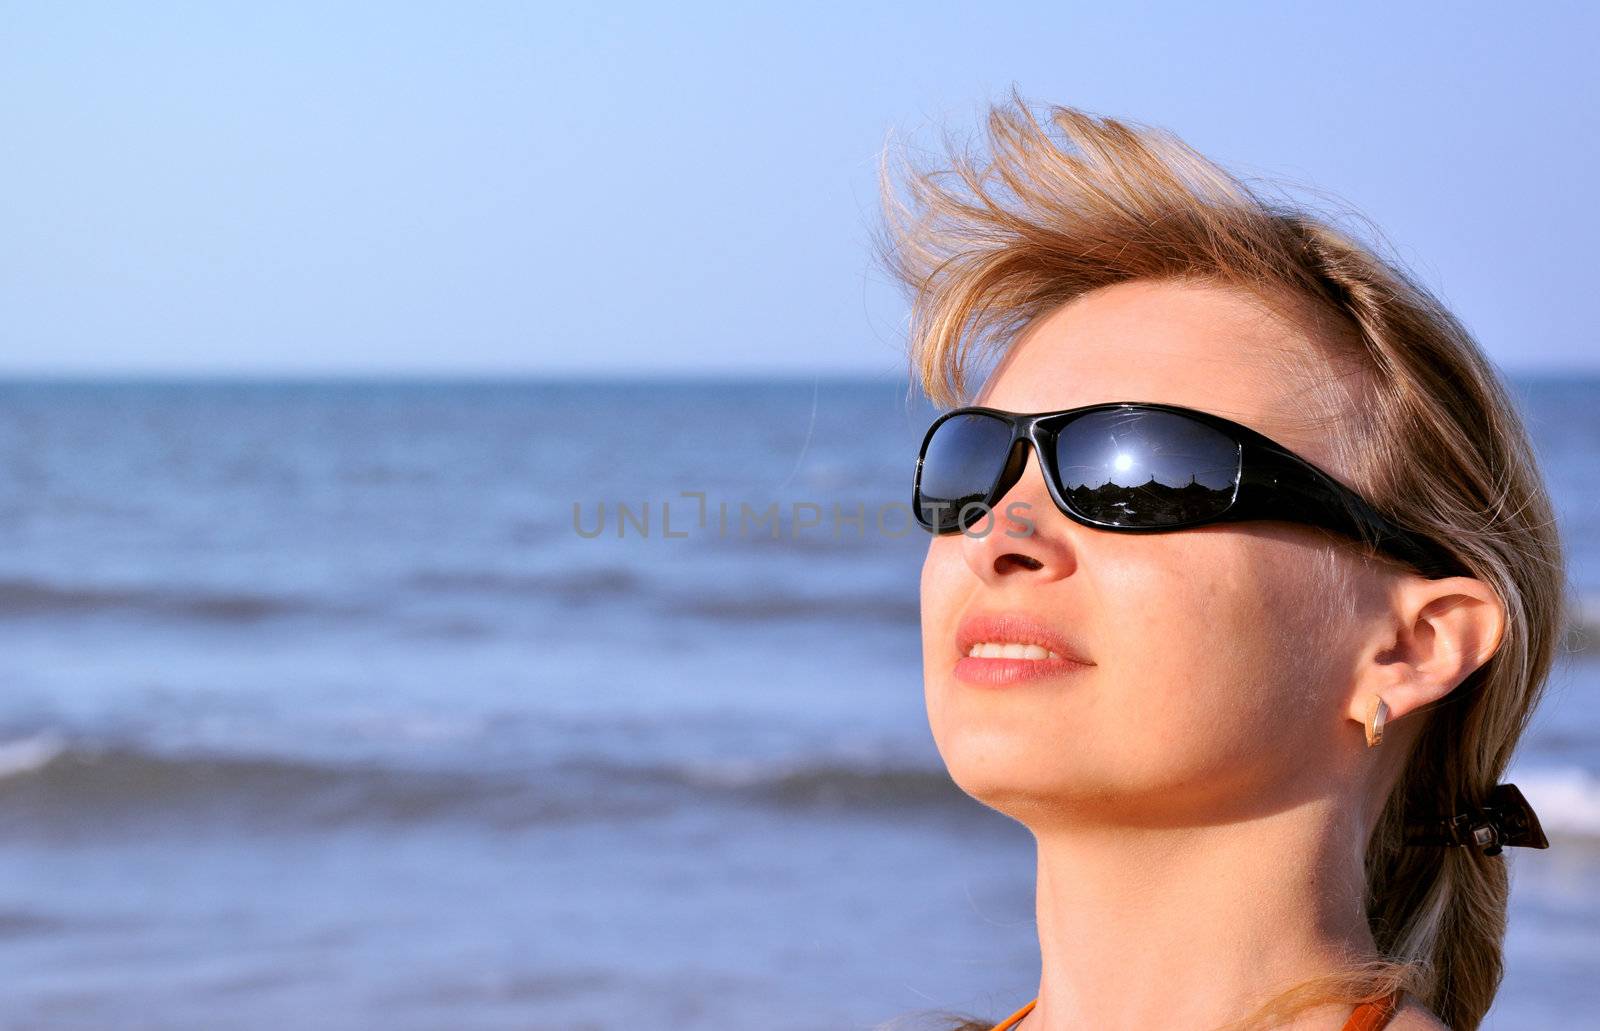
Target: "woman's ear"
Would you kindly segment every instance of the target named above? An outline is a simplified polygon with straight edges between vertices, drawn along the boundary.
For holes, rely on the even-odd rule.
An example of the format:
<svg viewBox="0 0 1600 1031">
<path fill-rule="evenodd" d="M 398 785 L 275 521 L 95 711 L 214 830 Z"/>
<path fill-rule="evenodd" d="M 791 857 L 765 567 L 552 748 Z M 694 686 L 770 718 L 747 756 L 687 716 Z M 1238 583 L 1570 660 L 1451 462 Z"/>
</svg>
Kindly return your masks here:
<svg viewBox="0 0 1600 1031">
<path fill-rule="evenodd" d="M 1348 709 L 1349 717 L 1364 726 L 1373 695 L 1380 695 L 1388 706 L 1390 722 L 1444 698 L 1495 653 L 1502 639 L 1506 621 L 1504 606 L 1495 592 L 1481 580 L 1465 576 L 1428 580 L 1416 574 L 1398 577 L 1390 590 L 1390 603 L 1383 616 L 1372 624 L 1373 631 L 1361 656 Z"/>
</svg>

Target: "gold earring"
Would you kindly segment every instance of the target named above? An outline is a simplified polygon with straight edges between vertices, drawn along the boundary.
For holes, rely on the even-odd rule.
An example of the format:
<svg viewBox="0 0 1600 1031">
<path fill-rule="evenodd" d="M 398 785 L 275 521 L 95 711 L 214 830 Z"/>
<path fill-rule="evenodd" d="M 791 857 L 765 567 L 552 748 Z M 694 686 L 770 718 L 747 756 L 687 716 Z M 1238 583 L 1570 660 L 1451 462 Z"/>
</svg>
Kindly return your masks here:
<svg viewBox="0 0 1600 1031">
<path fill-rule="evenodd" d="M 1376 747 L 1381 744 L 1385 725 L 1389 712 L 1387 704 L 1380 695 L 1374 695 L 1370 701 L 1367 709 L 1366 738 L 1368 748 Z"/>
</svg>

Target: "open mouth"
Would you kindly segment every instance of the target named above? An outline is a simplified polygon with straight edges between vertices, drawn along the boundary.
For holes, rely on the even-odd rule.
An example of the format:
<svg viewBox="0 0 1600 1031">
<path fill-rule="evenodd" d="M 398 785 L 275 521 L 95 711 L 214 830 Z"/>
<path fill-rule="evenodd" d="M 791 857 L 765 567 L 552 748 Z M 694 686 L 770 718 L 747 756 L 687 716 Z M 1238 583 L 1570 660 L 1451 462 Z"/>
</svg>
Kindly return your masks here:
<svg viewBox="0 0 1600 1031">
<path fill-rule="evenodd" d="M 1092 668 L 1094 663 L 1085 658 L 1082 651 L 1062 633 L 1026 611 L 972 613 L 960 623 L 956 640 L 958 660 L 953 668 L 957 679 L 979 686 L 997 686 L 1060 676 Z"/>
</svg>

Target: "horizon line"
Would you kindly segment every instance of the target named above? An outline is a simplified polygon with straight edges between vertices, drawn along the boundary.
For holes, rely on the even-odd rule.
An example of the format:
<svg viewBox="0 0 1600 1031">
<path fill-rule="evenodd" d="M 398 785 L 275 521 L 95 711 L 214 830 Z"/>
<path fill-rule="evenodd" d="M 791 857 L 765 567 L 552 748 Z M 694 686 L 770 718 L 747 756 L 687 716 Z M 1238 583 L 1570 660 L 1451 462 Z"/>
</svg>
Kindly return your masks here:
<svg viewBox="0 0 1600 1031">
<path fill-rule="evenodd" d="M 199 369 L 45 370 L 0 370 L 0 383 L 183 382 L 305 382 L 620 382 L 795 381 L 847 380 L 910 381 L 910 370 L 830 369 L 813 370 L 720 368 L 716 369 L 577 370 L 573 369 L 521 370 L 465 369 L 363 369 L 203 370 Z M 1504 375 L 1515 378 L 1579 377 L 1585 379 L 1600 379 L 1600 365 L 1531 365 L 1496 367 Z"/>
</svg>

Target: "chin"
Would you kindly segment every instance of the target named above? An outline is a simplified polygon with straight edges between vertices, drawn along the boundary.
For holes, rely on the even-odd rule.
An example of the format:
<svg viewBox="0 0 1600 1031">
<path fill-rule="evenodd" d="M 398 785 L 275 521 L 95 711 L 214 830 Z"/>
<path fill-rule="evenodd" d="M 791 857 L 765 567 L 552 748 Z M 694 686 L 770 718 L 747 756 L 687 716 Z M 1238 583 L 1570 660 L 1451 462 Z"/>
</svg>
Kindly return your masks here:
<svg viewBox="0 0 1600 1031">
<path fill-rule="evenodd" d="M 1091 743 L 1071 749 L 1022 745 L 1009 735 L 957 731 L 936 740 L 949 777 L 967 795 L 986 806 L 1029 824 L 1080 819 L 1088 821 L 1118 823 L 1138 813 L 1159 813 L 1167 806 L 1166 795 L 1179 787 L 1165 776 L 1168 771 L 1149 770 L 1143 775 L 1122 766 L 1118 755 L 1101 755 Z"/>
<path fill-rule="evenodd" d="M 987 805 L 1003 809 L 1001 803 L 1025 801 L 1057 805 L 1077 799 L 1081 794 L 1080 785 L 1090 781 L 1087 772 L 1060 768 L 1059 762 L 1052 768 L 1046 768 L 1036 750 L 1023 747 L 1008 736 L 957 732 L 938 741 L 938 748 L 949 776 L 962 791 Z"/>
</svg>

